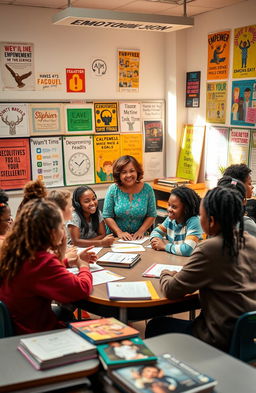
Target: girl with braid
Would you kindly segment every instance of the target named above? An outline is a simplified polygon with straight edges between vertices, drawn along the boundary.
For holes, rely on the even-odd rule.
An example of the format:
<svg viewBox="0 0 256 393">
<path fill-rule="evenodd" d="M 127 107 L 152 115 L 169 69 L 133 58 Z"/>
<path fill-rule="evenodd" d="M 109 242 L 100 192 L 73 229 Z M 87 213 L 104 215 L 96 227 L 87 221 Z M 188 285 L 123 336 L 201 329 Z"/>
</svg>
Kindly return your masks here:
<svg viewBox="0 0 256 393">
<path fill-rule="evenodd" d="M 152 249 L 166 251 L 173 254 L 186 256 L 190 256 L 197 244 L 202 238 L 202 230 L 198 214 L 199 214 L 200 198 L 195 191 L 187 187 L 181 186 L 172 190 L 168 201 L 168 216 L 162 224 L 161 224 L 151 232 L 150 238 Z M 167 242 L 163 240 L 167 238 Z"/>
<path fill-rule="evenodd" d="M 233 329 L 237 318 L 242 314 L 256 309 L 256 267 L 255 260 L 256 238 L 243 231 L 243 219 L 244 209 L 241 198 L 238 192 L 230 188 L 217 187 L 207 192 L 200 206 L 200 217 L 202 228 L 209 238 L 199 244 L 180 272 L 165 270 L 161 273 L 160 281 L 161 287 L 166 297 L 170 299 L 178 299 L 199 289 L 201 308 L 201 314 L 192 321 L 176 319 L 168 317 L 155 318 L 147 324 L 145 336 L 149 337 L 160 334 L 174 332 L 190 334 L 221 350 L 228 351 Z"/>
</svg>

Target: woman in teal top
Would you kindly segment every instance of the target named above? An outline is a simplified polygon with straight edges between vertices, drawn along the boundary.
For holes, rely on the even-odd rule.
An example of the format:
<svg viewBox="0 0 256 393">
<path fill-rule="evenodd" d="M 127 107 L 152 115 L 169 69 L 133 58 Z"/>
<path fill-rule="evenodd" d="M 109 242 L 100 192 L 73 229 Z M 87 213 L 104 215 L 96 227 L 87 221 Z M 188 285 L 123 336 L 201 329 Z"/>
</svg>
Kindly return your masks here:
<svg viewBox="0 0 256 393">
<path fill-rule="evenodd" d="M 142 238 L 147 230 L 152 226 L 157 215 L 156 210 L 156 206 L 154 193 L 152 187 L 148 184 L 141 181 L 143 177 L 143 171 L 141 166 L 133 156 L 125 155 L 116 160 L 113 166 L 113 175 L 115 183 L 110 186 L 105 197 L 103 212 L 103 216 L 110 231 L 123 240 L 134 240 Z"/>
</svg>

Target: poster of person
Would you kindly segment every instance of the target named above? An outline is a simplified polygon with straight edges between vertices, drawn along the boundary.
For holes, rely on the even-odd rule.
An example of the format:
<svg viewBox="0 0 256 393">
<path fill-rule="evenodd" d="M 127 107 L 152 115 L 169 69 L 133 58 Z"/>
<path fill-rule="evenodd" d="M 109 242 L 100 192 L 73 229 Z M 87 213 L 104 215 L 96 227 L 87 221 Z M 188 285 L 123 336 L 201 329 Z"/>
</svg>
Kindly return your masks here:
<svg viewBox="0 0 256 393">
<path fill-rule="evenodd" d="M 162 119 L 164 116 L 164 102 L 142 102 L 141 105 L 141 117 L 144 119 Z"/>
<path fill-rule="evenodd" d="M 94 174 L 94 167 L 93 144 L 93 136 L 81 136 L 64 136 L 63 141 L 64 161 L 65 185 L 70 185 L 91 184 L 95 183 Z"/>
<path fill-rule="evenodd" d="M 141 126 L 140 103 L 138 102 L 120 102 L 119 105 L 120 127 L 120 131 L 123 132 L 137 132 L 135 133 L 141 132 Z"/>
<path fill-rule="evenodd" d="M 144 128 L 145 148 L 145 152 L 162 152 L 163 146 L 163 124 L 161 120 L 151 120 L 153 121 L 144 120 Z"/>
<path fill-rule="evenodd" d="M 31 138 L 30 141 L 31 161 L 32 165 L 32 179 L 34 180 L 39 179 L 44 182 L 46 187 L 53 187 L 64 186 L 63 171 L 62 137 L 39 137 Z"/>
<path fill-rule="evenodd" d="M 250 155 L 249 153 L 250 159 L 249 166 L 252 171 L 251 173 L 252 181 L 254 184 L 256 181 L 256 130 L 251 130 L 250 149 Z"/>
<path fill-rule="evenodd" d="M 230 131 L 229 139 L 228 158 L 228 166 L 234 164 L 238 164 L 243 163 L 248 164 L 249 153 L 250 131 L 249 129 L 239 128 L 232 128 Z"/>
<path fill-rule="evenodd" d="M 226 118 L 226 110 L 227 88 L 227 82 L 207 82 L 206 109 L 206 122 L 211 123 L 225 124 Z"/>
<path fill-rule="evenodd" d="M 9 104 L 5 104 L 0 104 L 0 137 L 6 137 L 17 136 L 17 137 L 30 135 L 29 134 L 28 110 L 28 104 L 21 104 L 15 103 Z"/>
<path fill-rule="evenodd" d="M 48 134 L 46 135 L 55 134 L 59 134 L 63 133 L 63 119 L 62 117 L 63 105 L 58 103 L 54 104 L 47 103 L 47 104 L 42 103 L 38 104 L 29 104 L 30 122 L 30 129 L 31 135 L 37 135 Z"/>
<path fill-rule="evenodd" d="M 249 26 L 241 27 L 234 29 L 234 37 L 233 60 L 233 78 L 245 78 L 256 77 L 256 25 L 251 25 Z"/>
<path fill-rule="evenodd" d="M 94 132 L 95 127 L 94 126 L 94 121 L 93 104 L 66 104 L 64 106 L 66 133 L 71 134 L 85 134 Z"/>
<path fill-rule="evenodd" d="M 121 137 L 121 149 L 120 156 L 126 155 L 130 155 L 136 158 L 139 163 L 143 165 L 143 143 L 142 134 L 123 134 L 119 137 Z"/>
<path fill-rule="evenodd" d="M 96 183 L 100 183 L 111 182 L 113 181 L 113 164 L 116 159 L 120 157 L 120 135 L 94 135 L 94 143 L 95 165 L 95 175 Z"/>
<path fill-rule="evenodd" d="M 256 79 L 251 80 L 243 80 L 233 81 L 232 84 L 231 112 L 231 124 L 234 125 L 256 127 Z"/>
<path fill-rule="evenodd" d="M 143 163 L 144 176 L 144 180 L 147 181 L 151 181 L 156 178 L 163 177 L 164 177 L 164 157 L 162 152 L 149 152 L 144 154 Z"/>
<path fill-rule="evenodd" d="M 30 151 L 29 146 L 29 138 L 12 138 L 8 139 L 0 139 L 0 188 L 5 190 L 22 189 L 27 182 L 32 179 L 31 178 Z"/>
<path fill-rule="evenodd" d="M 228 79 L 229 64 L 230 44 L 230 36 L 231 32 L 229 30 L 213 33 L 208 35 L 208 59 L 207 76 L 207 80 L 211 80 Z"/>
<path fill-rule="evenodd" d="M 34 47 L 32 43 L 3 42 L 0 42 L 1 66 L 1 74 L 3 85 L 3 90 L 35 90 L 34 58 Z"/>
<path fill-rule="evenodd" d="M 118 50 L 118 81 L 119 91 L 124 91 L 139 92 L 139 83 L 140 61 L 140 50 Z"/>
<path fill-rule="evenodd" d="M 59 72 L 41 72 L 36 74 L 36 90 L 45 90 L 52 91 L 59 90 L 63 89 L 63 80 Z"/>
<path fill-rule="evenodd" d="M 187 72 L 186 75 L 186 107 L 192 107 L 190 108 L 197 107 L 197 109 L 200 105 L 200 81 L 201 73 L 200 71 L 197 71 L 193 72 Z"/>
<path fill-rule="evenodd" d="M 117 132 L 118 130 L 118 112 L 117 110 L 118 106 L 117 102 L 105 102 L 101 103 L 98 102 L 94 103 L 95 127 L 95 131 L 98 132 Z"/>
</svg>

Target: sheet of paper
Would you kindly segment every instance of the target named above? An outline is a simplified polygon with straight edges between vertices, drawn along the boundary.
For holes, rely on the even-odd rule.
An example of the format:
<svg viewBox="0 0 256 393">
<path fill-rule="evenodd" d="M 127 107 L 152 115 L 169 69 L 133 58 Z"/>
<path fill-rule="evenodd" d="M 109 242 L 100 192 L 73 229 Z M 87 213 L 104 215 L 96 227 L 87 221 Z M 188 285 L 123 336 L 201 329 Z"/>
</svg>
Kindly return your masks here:
<svg viewBox="0 0 256 393">
<path fill-rule="evenodd" d="M 93 272 L 103 270 L 103 267 L 100 266 L 96 263 L 94 263 L 89 265 L 90 271 Z M 66 269 L 70 271 L 70 272 L 74 274 L 78 274 L 79 271 L 77 267 L 72 267 L 74 268 L 68 268 Z"/>
<path fill-rule="evenodd" d="M 130 243 L 137 244 L 142 244 L 146 242 L 149 238 L 150 237 L 146 236 L 141 239 L 135 240 L 127 240 L 119 239 L 118 242 Z"/>
<path fill-rule="evenodd" d="M 113 281 L 124 279 L 125 277 L 118 275 L 110 271 L 106 270 L 102 270 L 93 273 L 93 285 L 97 285 L 108 282 Z"/>
<path fill-rule="evenodd" d="M 112 245 L 111 248 L 113 252 L 126 252 L 124 253 L 133 252 L 138 252 L 145 251 L 145 249 L 142 245 L 138 244 L 127 243 L 127 244 L 122 243 L 118 244 L 116 244 L 116 243 Z"/>
<path fill-rule="evenodd" d="M 160 264 L 152 264 L 142 275 L 142 276 L 151 277 L 160 277 L 162 270 L 166 269 L 172 271 L 180 271 L 182 268 L 182 266 L 178 265 Z"/>
<path fill-rule="evenodd" d="M 134 258 L 139 254 L 117 253 L 112 252 L 108 252 L 98 259 L 99 263 L 101 261 L 110 262 L 114 262 L 121 263 L 119 262 L 125 263 L 129 263 L 134 260 Z"/>
<path fill-rule="evenodd" d="M 148 287 L 145 281 L 139 281 L 135 282 L 128 282 L 112 283 L 108 284 L 108 293 L 110 298 L 114 298 L 135 299 L 139 299 L 137 298 L 146 299 L 151 299 L 151 295 L 149 291 Z"/>
<path fill-rule="evenodd" d="M 88 251 L 93 252 L 95 252 L 97 254 L 101 251 L 103 247 L 94 247 L 90 250 Z M 78 255 L 83 251 L 85 250 L 85 248 L 77 247 L 77 251 Z"/>
</svg>

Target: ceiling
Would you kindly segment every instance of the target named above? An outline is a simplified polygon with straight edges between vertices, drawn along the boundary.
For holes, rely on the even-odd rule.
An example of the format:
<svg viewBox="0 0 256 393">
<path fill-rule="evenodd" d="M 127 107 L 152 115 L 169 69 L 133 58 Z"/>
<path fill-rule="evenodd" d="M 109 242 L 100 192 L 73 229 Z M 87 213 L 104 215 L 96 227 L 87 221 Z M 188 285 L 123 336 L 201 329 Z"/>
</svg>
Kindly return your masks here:
<svg viewBox="0 0 256 393">
<path fill-rule="evenodd" d="M 70 0 L 71 5 L 76 8 L 81 8 L 104 9 L 122 12 L 129 12 L 151 14 L 169 15 L 176 16 L 184 16 L 184 8 L 183 4 L 184 0 Z M 200 14 L 222 8 L 244 2 L 248 0 L 187 0 L 186 11 L 186 16 L 192 17 Z M 69 1 L 67 0 L 0 0 L 0 4 L 19 6 L 28 6 L 58 9 L 63 9 L 67 8 Z"/>
</svg>

